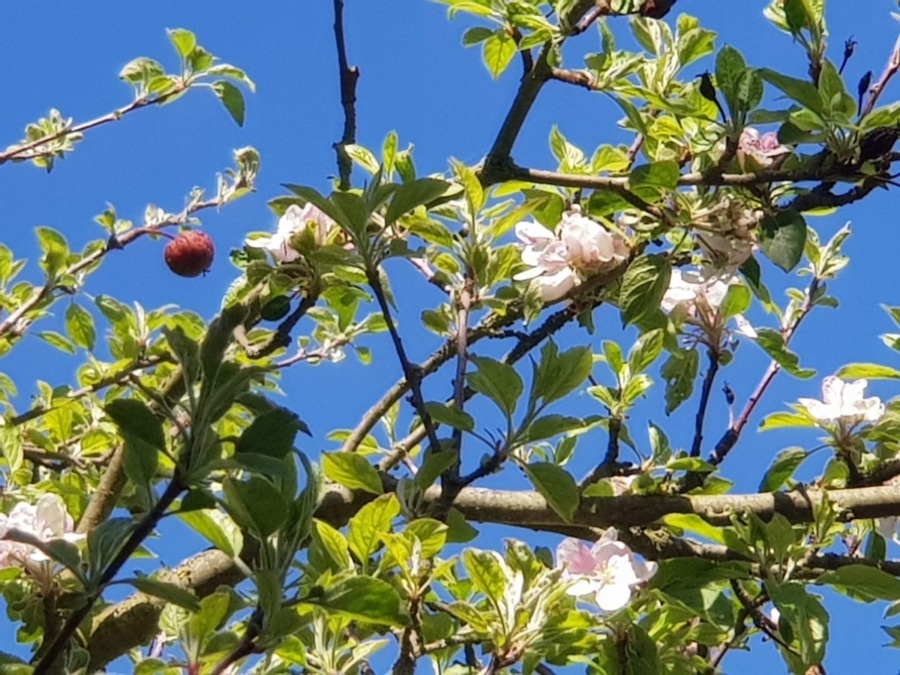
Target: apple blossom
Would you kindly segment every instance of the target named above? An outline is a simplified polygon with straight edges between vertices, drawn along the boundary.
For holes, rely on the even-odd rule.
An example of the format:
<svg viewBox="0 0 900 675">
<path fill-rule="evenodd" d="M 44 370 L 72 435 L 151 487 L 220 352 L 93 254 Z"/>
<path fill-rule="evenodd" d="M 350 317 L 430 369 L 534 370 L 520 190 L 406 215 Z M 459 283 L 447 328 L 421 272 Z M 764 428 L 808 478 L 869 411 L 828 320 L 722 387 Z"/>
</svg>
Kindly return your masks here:
<svg viewBox="0 0 900 675">
<path fill-rule="evenodd" d="M 8 515 L 0 513 L 0 568 L 15 567 L 24 567 L 34 576 L 46 581 L 51 573 L 51 559 L 40 550 L 31 545 L 5 538 L 11 530 L 16 530 L 44 542 L 62 539 L 71 542 L 81 541 L 84 535 L 74 533 L 74 524 L 60 497 L 54 494 L 46 494 L 35 504 L 24 502 L 17 503 Z"/>
<path fill-rule="evenodd" d="M 534 280 L 544 301 L 549 302 L 561 298 L 581 281 L 580 273 L 588 272 L 626 259 L 628 255 L 627 245 L 621 236 L 610 232 L 597 222 L 580 214 L 580 209 L 575 208 L 565 214 L 553 233 L 538 223 L 527 221 L 518 223 L 515 229 L 516 235 L 523 245 L 522 261 L 531 268 L 516 275 L 515 280 Z"/>
<path fill-rule="evenodd" d="M 333 220 L 313 204 L 308 203 L 303 207 L 293 204 L 286 210 L 279 220 L 275 234 L 268 236 L 248 239 L 246 243 L 250 247 L 263 249 L 269 252 L 277 262 L 292 262 L 301 255 L 291 247 L 291 237 L 300 232 L 310 223 L 315 224 L 315 239 L 318 245 L 324 244 L 329 231 L 335 224 Z"/>
<path fill-rule="evenodd" d="M 602 611 L 613 612 L 625 607 L 630 601 L 635 587 L 648 581 L 656 572 L 659 566 L 654 562 L 643 562 L 636 559 L 635 555 L 627 545 L 617 540 L 618 534 L 616 528 L 609 528 L 590 549 L 583 541 L 571 538 L 564 539 L 557 548 L 557 563 L 564 571 L 563 579 L 572 582 L 566 592 L 576 597 L 594 593 L 597 604 Z"/>
<path fill-rule="evenodd" d="M 779 143 L 776 132 L 769 132 L 762 134 L 756 129 L 752 127 L 746 127 L 742 132 L 738 142 L 737 157 L 742 170 L 776 169 L 791 152 L 790 148 Z"/>
<path fill-rule="evenodd" d="M 863 393 L 868 384 L 867 380 L 862 379 L 847 383 L 835 376 L 829 376 L 823 379 L 822 388 L 823 401 L 809 398 L 801 398 L 797 401 L 820 423 L 836 422 L 845 427 L 851 427 L 862 422 L 875 422 L 885 413 L 885 407 L 879 397 L 863 398 Z"/>
<path fill-rule="evenodd" d="M 684 271 L 675 268 L 671 273 L 669 285 L 661 301 L 661 308 L 668 313 L 681 306 L 691 318 L 691 322 L 697 325 L 713 338 L 720 338 L 725 326 L 719 315 L 719 309 L 727 294 L 730 286 L 740 283 L 735 274 L 718 275 L 707 270 L 694 270 Z M 736 332 L 751 338 L 756 337 L 756 333 L 748 321 L 741 315 L 735 315 Z"/>
</svg>

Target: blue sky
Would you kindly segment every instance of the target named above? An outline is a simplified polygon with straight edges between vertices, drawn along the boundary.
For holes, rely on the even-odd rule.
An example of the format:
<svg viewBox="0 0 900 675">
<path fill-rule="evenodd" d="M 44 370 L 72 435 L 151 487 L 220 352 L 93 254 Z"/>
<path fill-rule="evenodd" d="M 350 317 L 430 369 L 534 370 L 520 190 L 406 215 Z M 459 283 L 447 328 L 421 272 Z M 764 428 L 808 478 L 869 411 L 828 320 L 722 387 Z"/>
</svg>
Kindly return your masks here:
<svg viewBox="0 0 900 675">
<path fill-rule="evenodd" d="M 82 122 L 130 101 L 130 88 L 115 79 L 120 68 L 135 56 L 150 56 L 175 69 L 176 61 L 164 29 L 188 27 L 212 53 L 246 70 L 259 86 L 248 99 L 246 126 L 238 129 L 211 94 L 200 90 L 163 109 L 141 111 L 94 131 L 49 175 L 28 165 L 2 166 L 0 229 L 4 243 L 30 262 L 25 275 L 37 280 L 35 226 L 48 225 L 64 232 L 74 248 L 104 235 L 92 218 L 112 202 L 123 217 L 139 221 L 148 202 L 176 212 L 194 184 L 214 190 L 216 172 L 230 165 L 232 149 L 252 144 L 263 156 L 257 193 L 203 219 L 204 227 L 215 239 L 219 255 L 210 275 L 196 279 L 175 278 L 164 266 L 161 242 L 143 241 L 108 257 L 86 290 L 153 307 L 173 302 L 211 318 L 235 272 L 224 255 L 250 231 L 274 229 L 275 221 L 265 202 L 282 193 L 281 182 L 308 184 L 326 192 L 335 169 L 332 146 L 342 129 L 330 2 L 211 3 L 197 2 L 114 3 L 108 0 L 91 3 L 0 4 L 0 23 L 8 27 L 0 46 L 1 68 L 0 147 L 17 142 L 24 126 L 54 107 Z M 442 5 L 406 0 L 346 1 L 348 58 L 362 70 L 358 89 L 359 143 L 377 149 L 386 133 L 396 129 L 402 146 L 413 142 L 419 173 L 443 172 L 451 156 L 473 165 L 487 150 L 517 87 L 518 67 L 492 82 L 475 49 L 464 50 L 459 39 L 469 20 L 447 21 Z M 876 338 L 892 327 L 878 303 L 900 304 L 900 295 L 890 282 L 894 248 L 887 245 L 896 215 L 892 194 L 881 192 L 862 204 L 816 221 L 824 239 L 850 219 L 854 232 L 845 248 L 853 260 L 832 289 L 841 301 L 840 309 L 813 313 L 793 344 L 806 364 L 820 371 L 816 379 L 802 382 L 780 376 L 724 469 L 742 491 L 752 491 L 775 452 L 791 444 L 816 445 L 814 433 L 756 435 L 756 421 L 800 396 L 817 396 L 820 379 L 848 361 L 879 360 L 897 366 L 895 358 Z M 331 428 L 351 426 L 401 372 L 386 340 L 368 338 L 377 359 L 366 369 L 349 359 L 337 366 L 298 367 L 283 376 L 288 405 L 306 418 L 317 437 L 302 448 L 314 456 L 331 445 L 324 437 Z M 628 140 L 614 127 L 620 113 L 605 98 L 553 82 L 545 88 L 513 153 L 519 164 L 554 169 L 546 138 L 553 123 L 573 142 L 589 149 L 612 139 Z M 800 77 L 806 71 L 801 52 L 762 18 L 763 2 L 681 0 L 675 9 L 697 16 L 720 35 L 717 43 L 739 47 L 751 65 L 777 68 Z M 847 71 L 849 89 L 867 69 L 879 75 L 899 28 L 890 15 L 894 1 L 831 2 L 831 58 L 839 62 L 844 40 L 853 34 L 860 43 Z M 830 672 L 852 672 L 864 653 L 871 673 L 896 672 L 899 659 L 882 645 L 881 608 L 860 606 L 828 595 L 833 635 L 826 664 Z M 77 362 L 30 336 L 0 366 L 20 384 L 24 407 L 37 378 L 56 384 L 72 381 Z M 406 268 L 395 267 L 401 323 L 413 358 L 422 358 L 439 344 L 416 326 L 419 311 L 437 300 L 435 293 Z M 762 373 L 767 360 L 749 343 L 724 375 L 743 402 Z M 631 429 L 636 438 L 645 438 L 638 422 L 649 417 L 666 427 L 675 446 L 689 444 L 690 405 L 667 421 L 657 397 L 651 397 Z M 725 661 L 728 673 L 782 672 L 781 660 L 770 645 L 757 645 L 751 655 L 736 654 Z M 592 338 L 574 328 L 559 337 L 563 345 L 621 338 L 618 319 L 608 308 L 597 315 L 598 334 Z M 566 51 L 574 68 L 578 52 L 597 48 L 596 34 L 590 31 Z M 175 564 L 184 551 L 161 539 L 154 547 L 166 563 Z M 707 438 L 715 438 L 727 422 L 723 405 L 712 410 Z M 599 413 L 585 395 L 564 412 Z M 449 390 L 449 374 L 428 389 L 431 398 L 443 397 Z M 775 290 L 785 286 L 784 274 L 766 266 L 766 278 Z M 887 399 L 897 392 L 879 383 L 871 389 Z M 616 20 L 614 30 L 626 40 L 627 23 Z M 528 533 L 487 530 L 493 535 L 529 537 Z M 881 102 L 895 99 L 898 89 L 892 85 Z M 493 484 L 519 485 L 506 474 Z M 553 545 L 551 538 L 528 539 Z"/>
</svg>

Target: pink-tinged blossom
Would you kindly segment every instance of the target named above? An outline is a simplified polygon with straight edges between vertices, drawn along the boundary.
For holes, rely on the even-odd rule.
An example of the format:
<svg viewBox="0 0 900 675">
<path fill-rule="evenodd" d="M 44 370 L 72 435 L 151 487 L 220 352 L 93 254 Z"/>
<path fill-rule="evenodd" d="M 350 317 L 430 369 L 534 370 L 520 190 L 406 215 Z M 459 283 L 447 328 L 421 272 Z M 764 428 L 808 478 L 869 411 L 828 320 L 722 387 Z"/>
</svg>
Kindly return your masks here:
<svg viewBox="0 0 900 675">
<path fill-rule="evenodd" d="M 614 612 L 626 606 L 630 601 L 636 587 L 650 580 L 658 569 L 657 563 L 640 561 L 627 545 L 617 540 L 618 535 L 615 528 L 609 528 L 593 546 L 589 547 L 582 541 L 571 538 L 564 539 L 557 548 L 557 565 L 563 569 L 563 579 L 570 583 L 566 592 L 575 597 L 593 594 L 600 609 L 606 612 Z"/>
<path fill-rule="evenodd" d="M 270 236 L 256 237 L 247 240 L 246 244 L 251 247 L 264 249 L 272 255 L 276 262 L 285 263 L 292 262 L 301 256 L 291 245 L 291 238 L 305 229 L 311 222 L 314 226 L 315 240 L 318 245 L 323 245 L 331 228 L 335 225 L 334 221 L 313 204 L 308 203 L 302 208 L 295 204 L 290 205 L 278 222 L 276 233 Z"/>
<path fill-rule="evenodd" d="M 515 232 L 522 245 L 522 261 L 531 268 L 516 275 L 515 280 L 534 280 L 544 302 L 554 301 L 564 296 L 582 280 L 580 275 L 626 259 L 628 255 L 628 249 L 623 238 L 606 230 L 603 226 L 574 210 L 564 215 L 554 233 L 537 223 L 527 221 L 516 224 Z"/>
<path fill-rule="evenodd" d="M 828 423 L 837 422 L 846 429 L 862 422 L 876 422 L 885 413 L 885 407 L 880 398 L 876 397 L 864 398 L 863 394 L 868 384 L 867 380 L 862 379 L 847 383 L 835 376 L 829 376 L 823 379 L 822 390 L 823 399 L 799 398 L 798 402 L 820 423 Z"/>
<path fill-rule="evenodd" d="M 756 171 L 762 169 L 777 169 L 791 152 L 790 148 L 779 143 L 776 132 L 769 132 L 762 134 L 756 129 L 752 127 L 745 127 L 738 141 L 737 157 L 742 170 L 749 171 Z"/>
<path fill-rule="evenodd" d="M 58 495 L 46 494 L 35 504 L 20 502 L 16 504 L 8 515 L 0 513 L 0 568 L 13 567 L 22 567 L 42 581 L 47 581 L 52 575 L 52 561 L 40 550 L 33 546 L 6 538 L 11 529 L 31 536 L 43 542 L 50 542 L 59 539 L 74 543 L 84 538 L 84 535 L 74 533 L 74 523 Z"/>
</svg>

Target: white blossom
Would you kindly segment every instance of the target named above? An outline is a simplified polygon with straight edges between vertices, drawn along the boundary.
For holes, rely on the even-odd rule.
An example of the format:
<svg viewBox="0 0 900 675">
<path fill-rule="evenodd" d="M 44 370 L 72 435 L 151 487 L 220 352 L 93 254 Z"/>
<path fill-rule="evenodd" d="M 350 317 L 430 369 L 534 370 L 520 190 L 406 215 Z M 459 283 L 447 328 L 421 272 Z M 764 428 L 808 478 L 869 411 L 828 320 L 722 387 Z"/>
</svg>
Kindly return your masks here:
<svg viewBox="0 0 900 675">
<path fill-rule="evenodd" d="M 862 422 L 874 422 L 881 418 L 885 411 L 884 403 L 877 397 L 864 398 L 863 394 L 868 384 L 867 380 L 862 379 L 847 383 L 835 376 L 829 376 L 823 379 L 822 390 L 823 399 L 799 398 L 798 402 L 805 407 L 811 416 L 821 423 L 837 422 L 843 426 L 850 427 Z"/>
<path fill-rule="evenodd" d="M 600 609 L 606 612 L 614 612 L 626 606 L 630 601 L 636 587 L 650 580 L 659 567 L 656 563 L 639 561 L 627 545 L 617 540 L 618 534 L 615 528 L 609 528 L 590 549 L 583 541 L 571 538 L 564 539 L 557 548 L 557 565 L 564 570 L 563 579 L 571 582 L 566 592 L 575 597 L 593 594 Z"/>
<path fill-rule="evenodd" d="M 21 502 L 17 503 L 9 514 L 0 514 L 0 568 L 13 567 L 23 567 L 40 579 L 47 580 L 52 573 L 52 561 L 40 550 L 28 544 L 6 539 L 7 534 L 13 529 L 44 542 L 48 542 L 60 539 L 74 543 L 84 538 L 84 535 L 74 533 L 74 523 L 58 495 L 46 494 L 35 504 Z"/>
<path fill-rule="evenodd" d="M 553 232 L 537 223 L 526 221 L 517 224 L 515 230 L 517 237 L 523 245 L 522 261 L 531 268 L 516 275 L 515 280 L 534 280 L 543 300 L 549 302 L 561 298 L 581 281 L 580 273 L 589 272 L 625 259 L 628 255 L 628 249 L 623 238 L 606 230 L 601 224 L 580 214 L 579 210 L 575 209 L 564 216 Z"/>
<path fill-rule="evenodd" d="M 723 324 L 719 320 L 719 309 L 727 294 L 730 286 L 740 283 L 734 274 L 718 275 L 706 270 L 693 270 L 683 271 L 675 268 L 671 273 L 669 285 L 661 301 L 661 308 L 668 313 L 681 306 L 689 316 L 695 318 L 707 331 L 724 330 Z M 751 324 L 741 315 L 735 315 L 736 332 L 754 339 L 757 335 Z"/>
<path fill-rule="evenodd" d="M 270 253 L 276 262 L 292 262 L 301 255 L 292 248 L 290 241 L 293 236 L 306 228 L 309 223 L 315 224 L 315 239 L 318 245 L 324 244 L 329 231 L 335 224 L 333 220 L 313 204 L 307 203 L 303 208 L 293 203 L 279 219 L 276 231 L 273 235 L 249 239 L 245 242 L 250 247 L 263 249 Z"/>
</svg>

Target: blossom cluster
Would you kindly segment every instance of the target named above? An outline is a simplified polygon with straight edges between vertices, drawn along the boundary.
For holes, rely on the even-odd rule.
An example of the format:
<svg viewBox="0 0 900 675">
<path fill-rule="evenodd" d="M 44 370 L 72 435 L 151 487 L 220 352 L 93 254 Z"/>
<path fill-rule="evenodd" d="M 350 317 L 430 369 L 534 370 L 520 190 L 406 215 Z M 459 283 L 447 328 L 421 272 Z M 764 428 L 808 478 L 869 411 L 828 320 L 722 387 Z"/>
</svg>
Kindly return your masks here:
<svg viewBox="0 0 900 675">
<path fill-rule="evenodd" d="M 761 133 L 753 127 L 745 127 L 739 139 L 736 156 L 739 164 L 744 171 L 756 171 L 764 169 L 777 169 L 792 151 L 789 147 L 782 145 L 778 140 L 776 131 Z"/>
<path fill-rule="evenodd" d="M 563 579 L 570 583 L 567 589 L 569 595 L 577 597 L 593 594 L 598 607 L 605 612 L 613 612 L 623 608 L 629 603 L 635 590 L 654 576 L 658 568 L 657 563 L 650 561 L 640 561 L 626 544 L 618 540 L 618 531 L 610 527 L 592 547 L 577 539 L 567 538 L 560 543 L 557 549 L 557 563 L 564 571 Z"/>
<path fill-rule="evenodd" d="M 863 394 L 868 385 L 868 380 L 860 379 L 853 382 L 846 382 L 835 376 L 829 376 L 823 379 L 822 388 L 823 401 L 801 397 L 798 401 L 814 419 L 823 424 L 836 423 L 842 428 L 848 430 L 863 422 L 876 422 L 884 415 L 885 407 L 880 398 L 876 397 L 863 398 Z"/>
<path fill-rule="evenodd" d="M 661 301 L 661 308 L 668 313 L 678 309 L 684 312 L 689 322 L 699 328 L 712 343 L 719 343 L 725 331 L 724 318 L 720 316 L 720 308 L 731 286 L 740 282 L 734 274 L 719 275 L 708 269 L 685 271 L 674 269 L 671 274 L 669 286 Z M 733 317 L 737 326 L 736 332 L 747 337 L 753 338 L 757 337 L 756 331 L 741 314 Z"/>
<path fill-rule="evenodd" d="M 515 280 L 534 280 L 544 301 L 550 302 L 561 298 L 579 284 L 584 276 L 622 261 L 628 257 L 629 250 L 624 238 L 617 233 L 612 233 L 597 222 L 581 214 L 576 206 L 564 216 L 553 232 L 537 223 L 528 221 L 518 223 L 514 231 L 523 245 L 522 261 L 531 268 L 516 275 Z"/>
<path fill-rule="evenodd" d="M 24 501 L 16 504 L 8 515 L 0 513 L 0 568 L 19 567 L 24 568 L 39 580 L 46 581 L 52 576 L 52 561 L 45 553 L 34 546 L 5 538 L 12 529 L 44 542 L 50 542 L 59 539 L 74 543 L 83 539 L 84 535 L 74 533 L 74 522 L 59 497 L 54 494 L 45 494 L 35 505 Z"/>
<path fill-rule="evenodd" d="M 247 246 L 262 249 L 268 252 L 277 263 L 289 263 L 298 259 L 301 255 L 291 244 L 292 238 L 303 231 L 308 227 L 312 226 L 316 244 L 320 246 L 326 242 L 329 233 L 336 224 L 332 219 L 311 203 L 307 203 L 303 208 L 295 204 L 290 205 L 279 220 L 275 234 L 267 236 L 248 238 L 246 242 Z"/>
</svg>

